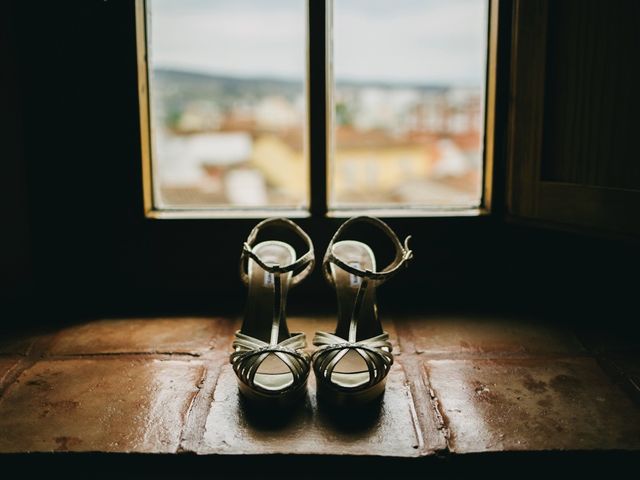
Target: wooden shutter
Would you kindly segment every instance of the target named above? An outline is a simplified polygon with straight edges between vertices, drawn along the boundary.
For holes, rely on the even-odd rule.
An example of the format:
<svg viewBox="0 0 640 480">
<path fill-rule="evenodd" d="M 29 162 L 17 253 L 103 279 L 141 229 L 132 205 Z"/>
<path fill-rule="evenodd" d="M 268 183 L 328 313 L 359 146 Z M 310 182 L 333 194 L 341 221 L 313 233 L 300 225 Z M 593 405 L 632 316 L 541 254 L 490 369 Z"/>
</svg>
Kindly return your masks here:
<svg viewBox="0 0 640 480">
<path fill-rule="evenodd" d="M 535 220 L 549 225 L 584 228 L 640 236 L 640 41 L 640 2 L 633 0 L 567 0 L 559 1 L 537 0 L 515 0 L 514 5 L 507 160 L 507 207 L 511 218 Z"/>
</svg>

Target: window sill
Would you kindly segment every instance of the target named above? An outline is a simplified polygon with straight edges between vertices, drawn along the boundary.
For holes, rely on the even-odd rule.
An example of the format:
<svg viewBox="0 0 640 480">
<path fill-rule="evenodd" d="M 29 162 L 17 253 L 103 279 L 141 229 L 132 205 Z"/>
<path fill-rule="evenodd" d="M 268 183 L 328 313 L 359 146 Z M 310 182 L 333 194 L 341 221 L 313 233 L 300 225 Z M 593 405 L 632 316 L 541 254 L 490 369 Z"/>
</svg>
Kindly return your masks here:
<svg viewBox="0 0 640 480">
<path fill-rule="evenodd" d="M 144 214 L 148 219 L 159 220 L 188 220 L 235 219 L 261 219 L 276 216 L 280 216 L 294 219 L 303 218 L 309 218 L 310 214 L 307 210 L 297 209 L 278 209 L 274 208 L 265 210 L 243 209 L 188 209 L 172 210 L 168 209 L 158 210 L 149 210 Z"/>
<path fill-rule="evenodd" d="M 399 318 L 385 322 L 394 346 L 395 361 L 381 406 L 348 413 L 326 409 L 316 402 L 313 374 L 309 380 L 309 393 L 304 403 L 280 416 L 259 414 L 246 408 L 239 399 L 235 377 L 228 361 L 230 343 L 238 322 L 234 319 L 197 317 L 100 320 L 71 326 L 37 336 L 21 336 L 0 342 L 0 454 L 33 452 L 194 453 L 205 456 L 280 455 L 383 459 L 390 457 L 412 459 L 475 453 L 597 451 L 640 451 L 640 411 L 637 407 L 637 350 L 621 351 L 598 334 L 577 335 L 559 325 L 502 316 L 431 315 Z M 329 317 L 291 317 L 290 329 L 312 335 L 315 330 L 330 330 L 334 320 Z"/>
<path fill-rule="evenodd" d="M 308 210 L 296 209 L 280 209 L 274 208 L 257 210 L 249 209 L 188 209 L 172 210 L 168 209 L 147 211 L 145 215 L 148 219 L 159 220 L 172 220 L 253 219 L 258 219 L 279 216 L 295 219 L 310 218 L 311 214 Z M 424 208 L 420 207 L 412 208 L 365 208 L 352 207 L 348 208 L 340 208 L 329 211 L 325 216 L 329 218 L 348 218 L 358 215 L 365 215 L 383 218 L 424 218 L 435 217 L 439 218 L 454 217 L 474 217 L 485 216 L 489 214 L 488 210 L 484 208 Z"/>
</svg>

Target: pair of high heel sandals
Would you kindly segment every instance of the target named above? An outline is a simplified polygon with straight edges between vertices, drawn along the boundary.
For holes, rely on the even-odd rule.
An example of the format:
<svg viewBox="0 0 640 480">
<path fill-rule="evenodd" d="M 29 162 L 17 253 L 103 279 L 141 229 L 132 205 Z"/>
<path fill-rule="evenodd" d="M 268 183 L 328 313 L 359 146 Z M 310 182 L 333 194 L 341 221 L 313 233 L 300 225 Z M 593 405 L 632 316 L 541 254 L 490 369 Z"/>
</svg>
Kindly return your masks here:
<svg viewBox="0 0 640 480">
<path fill-rule="evenodd" d="M 397 273 L 412 257 L 407 238 L 403 244 L 387 224 L 374 217 L 361 216 L 348 219 L 336 232 L 329 244 L 322 263 L 322 271 L 327 281 L 335 287 L 338 303 L 338 321 L 335 333 L 317 332 L 312 343 L 318 347 L 311 356 L 305 352 L 306 340 L 304 333 L 290 333 L 287 326 L 285 310 L 288 291 L 306 278 L 312 272 L 315 262 L 313 245 L 309 236 L 293 222 L 284 218 L 271 218 L 258 223 L 253 229 L 243 246 L 240 264 L 240 276 L 249 289 L 245 316 L 241 328 L 236 334 L 230 359 L 242 394 L 253 401 L 289 405 L 304 395 L 311 366 L 316 374 L 318 395 L 337 405 L 362 404 L 378 398 L 384 391 L 387 375 L 393 363 L 392 346 L 378 316 L 376 297 L 376 288 Z M 391 241 L 395 250 L 394 259 L 384 269 L 378 269 L 374 252 L 367 244 L 345 238 L 348 228 L 362 221 L 379 228 Z M 299 258 L 291 245 L 279 240 L 258 241 L 259 235 L 266 227 L 280 227 L 291 231 L 301 238 L 308 250 Z"/>
</svg>

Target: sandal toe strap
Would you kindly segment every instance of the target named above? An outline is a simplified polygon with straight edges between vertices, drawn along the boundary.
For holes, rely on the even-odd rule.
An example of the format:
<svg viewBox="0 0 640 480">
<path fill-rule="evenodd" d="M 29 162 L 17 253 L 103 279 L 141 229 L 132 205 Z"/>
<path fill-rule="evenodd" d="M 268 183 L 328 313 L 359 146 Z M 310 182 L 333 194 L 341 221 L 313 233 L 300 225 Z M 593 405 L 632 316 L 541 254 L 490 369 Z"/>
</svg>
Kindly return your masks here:
<svg viewBox="0 0 640 480">
<path fill-rule="evenodd" d="M 351 351 L 355 351 L 364 361 L 368 369 L 369 379 L 366 383 L 360 385 L 355 389 L 365 389 L 378 383 L 386 377 L 393 363 L 392 346 L 389 340 L 389 336 L 386 332 L 380 335 L 367 339 L 355 342 L 349 342 L 338 336 L 325 332 L 317 332 L 312 343 L 319 347 L 313 354 L 312 358 L 314 371 L 318 379 L 331 383 L 334 388 L 341 388 L 347 390 L 355 390 L 349 387 L 340 387 L 331 380 L 333 372 L 341 360 Z"/>
<path fill-rule="evenodd" d="M 234 351 L 229 358 L 234 371 L 240 380 L 251 388 L 273 394 L 281 394 L 294 389 L 304 382 L 308 376 L 310 368 L 310 359 L 307 353 L 299 350 L 306 346 L 306 339 L 303 333 L 294 334 L 289 338 L 277 344 L 272 345 L 236 331 L 236 338 L 233 343 Z M 275 391 L 264 389 L 255 383 L 255 377 L 261 365 L 271 354 L 275 355 L 286 365 L 293 377 L 292 383 L 284 389 Z"/>
</svg>

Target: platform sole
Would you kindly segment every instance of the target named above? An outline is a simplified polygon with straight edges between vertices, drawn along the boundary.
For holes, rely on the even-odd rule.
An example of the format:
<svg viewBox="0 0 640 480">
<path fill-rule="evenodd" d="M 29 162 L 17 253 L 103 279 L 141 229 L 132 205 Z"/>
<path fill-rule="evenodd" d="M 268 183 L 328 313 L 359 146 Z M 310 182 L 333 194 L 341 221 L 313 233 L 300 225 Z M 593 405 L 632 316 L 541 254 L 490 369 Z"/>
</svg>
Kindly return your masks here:
<svg viewBox="0 0 640 480">
<path fill-rule="evenodd" d="M 318 382 L 317 389 L 318 400 L 332 405 L 338 407 L 356 407 L 372 403 L 381 398 L 384 393 L 386 384 L 386 378 L 378 383 L 367 389 L 352 392 L 335 389 L 328 385 L 322 382 Z"/>
<path fill-rule="evenodd" d="M 282 394 L 269 394 L 257 391 L 244 384 L 244 383 L 238 380 L 238 385 L 240 393 L 249 403 L 257 407 L 266 408 L 283 409 L 294 405 L 298 403 L 304 398 L 307 391 L 307 387 L 306 382 L 295 389 Z"/>
</svg>

